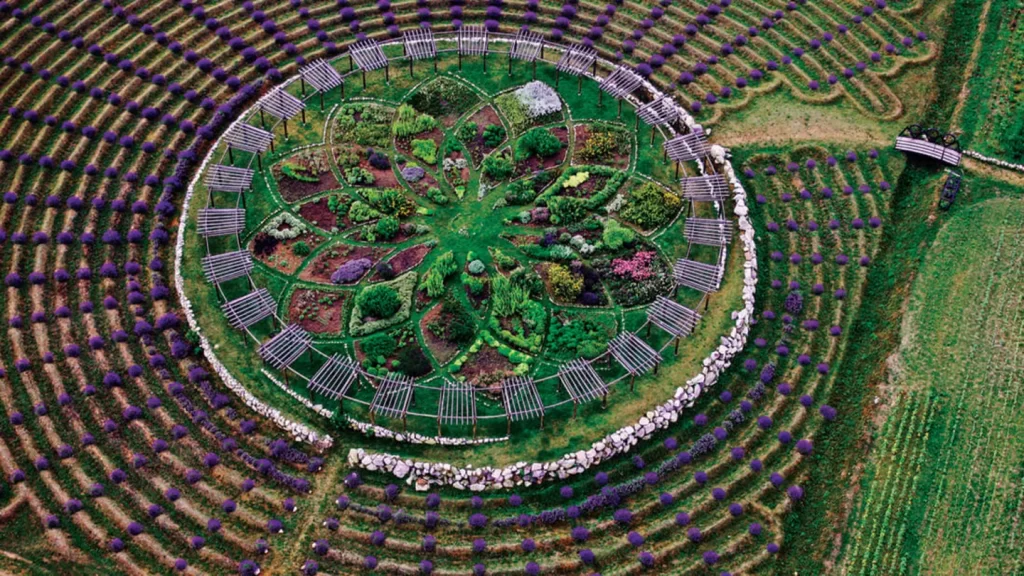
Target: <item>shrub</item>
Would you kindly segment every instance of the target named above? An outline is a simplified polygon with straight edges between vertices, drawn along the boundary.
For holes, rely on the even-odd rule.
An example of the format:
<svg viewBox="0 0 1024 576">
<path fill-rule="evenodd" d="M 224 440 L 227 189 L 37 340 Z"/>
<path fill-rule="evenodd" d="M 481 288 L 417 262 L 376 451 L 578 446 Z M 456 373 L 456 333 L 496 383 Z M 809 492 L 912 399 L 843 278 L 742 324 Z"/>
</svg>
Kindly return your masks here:
<svg viewBox="0 0 1024 576">
<path fill-rule="evenodd" d="M 362 201 L 358 200 L 351 204 L 348 211 L 348 216 L 350 220 L 357 223 L 364 222 L 381 216 L 380 212 Z"/>
<path fill-rule="evenodd" d="M 385 188 L 383 189 L 373 189 L 365 192 L 366 199 L 375 209 L 382 213 L 405 217 L 411 215 L 413 208 L 413 203 L 407 199 L 402 189 L 392 188 Z"/>
<path fill-rule="evenodd" d="M 359 297 L 357 297 L 349 325 L 349 333 L 354 337 L 359 337 L 388 328 L 405 321 L 411 316 L 412 298 L 416 285 L 418 277 L 415 272 L 409 272 L 392 280 L 375 285 L 373 288 L 383 288 L 395 291 L 401 304 L 397 312 L 388 318 L 379 318 L 368 321 L 363 318 L 368 315 L 361 309 Z"/>
<path fill-rule="evenodd" d="M 573 173 L 564 183 L 563 186 L 565 188 L 575 188 L 581 185 L 587 181 L 590 177 L 590 173 L 585 171 Z"/>
<path fill-rule="evenodd" d="M 379 170 L 385 170 L 390 168 L 390 162 L 388 158 L 385 154 L 375 151 L 371 147 L 368 151 L 368 161 L 370 165 Z"/>
<path fill-rule="evenodd" d="M 515 157 L 517 161 L 524 160 L 532 156 L 538 156 L 544 158 L 550 157 L 554 155 L 561 149 L 562 145 L 561 141 L 553 134 L 548 130 L 544 128 L 533 128 L 527 132 L 516 142 Z"/>
<path fill-rule="evenodd" d="M 375 178 L 373 174 L 367 170 L 358 166 L 356 166 L 345 170 L 345 177 L 348 183 L 353 186 L 370 186 L 374 184 Z"/>
<path fill-rule="evenodd" d="M 427 190 L 427 198 L 433 202 L 437 204 L 442 206 L 447 204 L 449 200 L 446 194 L 437 187 L 432 187 Z"/>
<path fill-rule="evenodd" d="M 485 266 L 483 262 L 478 259 L 475 259 L 468 264 L 468 270 L 471 274 L 476 275 L 482 274 L 485 270 Z"/>
<path fill-rule="evenodd" d="M 407 104 L 403 104 L 398 109 L 395 122 L 393 126 L 393 132 L 396 137 L 403 139 L 434 129 L 438 124 L 436 119 L 428 114 L 418 114 L 415 108 Z"/>
<path fill-rule="evenodd" d="M 268 220 L 262 229 L 268 235 L 278 240 L 290 240 L 298 237 L 307 231 L 307 227 L 305 223 L 289 212 L 282 212 Z M 278 229 L 283 225 L 288 225 L 287 229 L 282 230 Z"/>
<path fill-rule="evenodd" d="M 375 231 L 376 235 L 385 240 L 390 240 L 398 233 L 400 226 L 399 221 L 396 217 L 388 215 L 383 217 L 378 220 L 375 226 Z"/>
<path fill-rule="evenodd" d="M 618 250 L 624 245 L 631 244 L 635 238 L 635 233 L 632 229 L 623 226 L 616 220 L 610 219 L 605 222 L 602 240 L 607 247 L 612 250 Z"/>
<path fill-rule="evenodd" d="M 512 174 L 514 167 L 511 160 L 506 155 L 493 155 L 485 158 L 482 165 L 483 173 L 488 177 L 494 180 L 501 180 L 507 178 Z"/>
<path fill-rule="evenodd" d="M 528 305 L 530 301 L 530 292 L 528 287 L 516 284 L 504 276 L 499 274 L 494 279 L 492 300 L 494 314 L 498 317 L 505 317 L 514 316 L 522 312 Z"/>
<path fill-rule="evenodd" d="M 430 362 L 419 347 L 415 345 L 409 345 L 400 350 L 397 357 L 399 370 L 409 376 L 414 377 L 419 377 L 428 374 L 432 369 Z"/>
<path fill-rule="evenodd" d="M 411 96 L 409 102 L 418 110 L 436 116 L 451 114 L 460 114 L 470 108 L 478 99 L 476 95 L 471 89 L 460 82 L 444 77 L 439 77 L 420 88 L 416 93 Z"/>
<path fill-rule="evenodd" d="M 346 284 L 358 281 L 372 265 L 371 261 L 366 258 L 359 258 L 347 262 L 343 264 L 332 274 L 331 279 L 332 283 L 337 284 Z"/>
<path fill-rule="evenodd" d="M 442 306 L 442 314 L 449 317 L 447 333 L 447 340 L 454 343 L 464 343 L 472 340 L 475 334 L 475 324 L 471 312 L 465 308 L 462 302 L 450 295 L 444 299 Z"/>
<path fill-rule="evenodd" d="M 388 357 L 396 350 L 397 346 L 396 340 L 388 334 L 382 332 L 368 337 L 360 342 L 360 347 L 367 358 Z"/>
<path fill-rule="evenodd" d="M 413 157 L 414 156 L 428 164 L 433 165 L 437 163 L 437 145 L 432 139 L 414 139 L 411 144 Z"/>
<path fill-rule="evenodd" d="M 297 241 L 292 247 L 292 251 L 295 255 L 300 256 L 308 256 L 311 252 L 311 248 L 306 242 L 302 241 Z"/>
<path fill-rule="evenodd" d="M 484 292 L 485 284 L 483 279 L 474 276 L 464 275 L 463 281 L 464 285 L 468 288 L 471 295 L 475 296 L 479 296 Z"/>
<path fill-rule="evenodd" d="M 471 142 L 477 138 L 478 125 L 474 122 L 466 122 L 457 130 L 456 137 L 463 142 Z"/>
<path fill-rule="evenodd" d="M 319 182 L 319 175 L 315 176 L 310 174 L 305 167 L 289 162 L 283 162 L 280 167 L 282 174 L 288 178 L 303 182 L 315 183 Z"/>
<path fill-rule="evenodd" d="M 389 318 L 395 315 L 401 306 L 402 302 L 397 292 L 393 288 L 383 285 L 375 285 L 365 289 L 357 296 L 356 303 L 363 316 L 367 316 L 380 319 Z"/>
<path fill-rule="evenodd" d="M 535 199 L 536 195 L 534 188 L 530 180 L 526 179 L 522 179 L 511 183 L 507 186 L 504 198 L 508 204 L 517 206 L 529 204 Z"/>
<path fill-rule="evenodd" d="M 496 124 L 489 124 L 484 128 L 482 136 L 483 141 L 486 146 L 493 148 L 499 146 L 505 139 L 507 134 L 505 129 L 502 125 Z"/>
<path fill-rule="evenodd" d="M 673 194 L 664 190 L 658 185 L 651 183 L 645 183 L 631 191 L 627 205 L 620 213 L 622 218 L 645 229 L 650 229 L 661 225 L 668 221 L 681 208 L 681 200 Z"/>
<path fill-rule="evenodd" d="M 579 157 L 586 161 L 597 161 L 605 159 L 613 153 L 623 153 L 628 152 L 629 140 L 624 131 L 602 128 L 591 132 L 579 150 Z"/>
<path fill-rule="evenodd" d="M 414 183 L 422 179 L 426 174 L 424 169 L 415 165 L 409 165 L 401 169 L 402 176 L 410 183 Z"/>
<path fill-rule="evenodd" d="M 557 93 L 552 87 L 542 81 L 533 81 L 515 90 L 514 94 L 518 101 L 524 108 L 528 117 L 533 119 L 557 112 L 561 110 L 561 101 Z"/>
<path fill-rule="evenodd" d="M 578 198 L 566 196 L 560 196 L 551 199 L 548 203 L 548 207 L 551 213 L 551 222 L 558 224 L 570 224 L 584 219 L 587 213 L 586 202 Z"/>
<path fill-rule="evenodd" d="M 558 264 L 554 264 L 548 267 L 547 273 L 552 292 L 555 297 L 563 301 L 570 302 L 574 302 L 579 296 L 583 288 L 583 278 L 572 274 L 570 270 L 564 266 Z"/>
</svg>

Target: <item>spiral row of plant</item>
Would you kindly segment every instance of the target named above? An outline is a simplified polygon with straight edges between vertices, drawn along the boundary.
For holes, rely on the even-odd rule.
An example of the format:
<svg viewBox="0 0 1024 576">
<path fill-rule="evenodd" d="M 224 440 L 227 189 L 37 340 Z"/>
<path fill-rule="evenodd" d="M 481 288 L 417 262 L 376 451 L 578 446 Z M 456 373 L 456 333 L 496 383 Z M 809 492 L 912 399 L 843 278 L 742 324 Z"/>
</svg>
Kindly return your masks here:
<svg viewBox="0 0 1024 576">
<path fill-rule="evenodd" d="M 778 519 L 804 496 L 800 482 L 816 458 L 812 450 L 815 431 L 837 415 L 826 402 L 836 376 L 831 369 L 845 354 L 844 333 L 857 306 L 871 257 L 877 249 L 887 208 L 889 161 L 870 153 L 831 156 L 817 148 L 796 151 L 788 155 L 760 154 L 746 159 L 748 191 L 756 196 L 755 218 L 759 223 L 765 260 L 761 317 L 752 334 L 754 345 L 725 379 L 718 398 L 704 398 L 691 416 L 630 457 L 602 466 L 594 474 L 517 493 L 471 496 L 457 491 L 415 494 L 382 475 L 348 474 L 323 518 L 320 529 L 306 538 L 314 551 L 309 560 L 328 573 L 351 573 L 361 567 L 393 571 L 481 573 L 576 573 L 627 574 L 650 568 L 661 573 L 702 573 L 711 564 L 715 571 L 745 573 L 765 563 L 784 545 Z"/>
</svg>

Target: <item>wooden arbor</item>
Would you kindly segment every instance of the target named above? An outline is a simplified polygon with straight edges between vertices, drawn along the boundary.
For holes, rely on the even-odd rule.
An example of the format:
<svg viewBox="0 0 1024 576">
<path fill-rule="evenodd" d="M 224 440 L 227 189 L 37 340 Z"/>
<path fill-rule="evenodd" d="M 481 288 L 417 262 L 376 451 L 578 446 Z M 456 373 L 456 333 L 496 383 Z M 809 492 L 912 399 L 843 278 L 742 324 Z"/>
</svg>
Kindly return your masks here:
<svg viewBox="0 0 1024 576">
<path fill-rule="evenodd" d="M 288 378 L 286 369 L 311 347 L 312 336 L 296 324 L 290 324 L 261 345 L 258 350 L 260 357 L 274 368 L 282 371 L 287 385 Z"/>
<path fill-rule="evenodd" d="M 625 331 L 618 334 L 609 342 L 609 352 L 630 376 L 630 390 L 634 391 L 635 377 L 652 370 L 655 375 L 662 360 L 661 355 L 648 344 L 632 332 Z"/>
<path fill-rule="evenodd" d="M 538 33 L 523 29 L 520 29 L 517 33 L 516 37 L 512 40 L 508 54 L 508 75 L 512 76 L 512 60 L 516 59 L 532 63 L 533 67 L 533 79 L 536 80 L 536 60 L 543 57 L 544 38 Z"/>
<path fill-rule="evenodd" d="M 544 423 L 545 408 L 534 381 L 530 376 L 515 376 L 503 380 L 501 384 L 502 399 L 507 419 L 507 434 L 511 434 L 511 423 L 537 418 L 540 422 L 540 428 L 543 429 Z"/>
<path fill-rule="evenodd" d="M 273 133 L 243 122 L 235 125 L 226 132 L 224 136 L 229 156 L 229 161 L 233 163 L 233 148 L 255 154 L 259 169 L 263 170 L 260 155 L 269 148 L 273 153 Z"/>
<path fill-rule="evenodd" d="M 654 303 L 647 309 L 648 325 L 648 336 L 652 325 L 656 326 L 673 336 L 675 340 L 675 353 L 678 353 L 679 341 L 693 332 L 700 319 L 700 314 L 674 301 L 659 295 Z"/>
<path fill-rule="evenodd" d="M 409 63 L 409 72 L 411 77 L 413 74 L 413 65 L 415 60 L 428 59 L 433 59 L 433 70 L 436 75 L 437 71 L 437 48 L 435 39 L 432 30 L 425 28 L 417 28 L 404 33 L 403 49 Z"/>
<path fill-rule="evenodd" d="M 342 404 L 341 399 L 345 396 L 358 377 L 358 365 L 350 357 L 339 354 L 334 354 L 323 364 L 308 382 L 307 390 L 311 400 L 315 394 L 320 394 L 330 399 L 338 401 L 340 410 Z"/>
<path fill-rule="evenodd" d="M 603 93 L 606 92 L 618 101 L 618 117 L 621 118 L 622 104 L 622 99 L 631 94 L 642 85 L 643 81 L 641 77 L 634 72 L 631 68 L 620 65 L 599 83 L 599 95 L 598 106 L 602 105 L 603 99 Z"/>
<path fill-rule="evenodd" d="M 358 41 L 351 46 L 349 50 L 350 64 L 350 72 L 352 69 L 353 63 L 360 68 L 362 75 L 362 84 L 365 89 L 366 83 L 366 70 L 370 71 L 384 68 L 386 82 L 390 82 L 389 67 L 389 62 L 380 45 L 376 40 L 369 38 Z"/>
<path fill-rule="evenodd" d="M 477 422 L 478 418 L 475 388 L 471 383 L 444 380 L 441 386 L 438 404 L 437 420 L 438 436 L 442 436 L 442 425 L 472 425 L 474 440 L 477 434 Z"/>
<path fill-rule="evenodd" d="M 389 418 L 402 419 L 403 429 L 407 429 L 407 417 L 409 408 L 413 399 L 415 382 L 413 378 L 405 375 L 392 372 L 387 375 L 379 382 L 370 406 L 370 415 L 371 423 L 376 424 L 376 415 L 382 415 Z"/>
<path fill-rule="evenodd" d="M 463 55 L 476 56 L 483 56 L 483 68 L 486 73 L 487 68 L 488 39 L 488 32 L 483 25 L 463 25 L 458 32 L 458 62 L 459 70 L 462 71 L 462 59 Z"/>
<path fill-rule="evenodd" d="M 578 96 L 582 91 L 582 80 L 588 69 L 592 69 L 591 75 L 596 75 L 596 64 L 597 54 L 594 48 L 583 46 L 575 43 L 564 50 L 560 58 L 556 64 L 555 87 L 557 89 L 559 81 L 560 73 L 564 72 L 578 77 Z"/>
<path fill-rule="evenodd" d="M 335 87 L 341 87 L 341 95 L 344 99 L 344 81 L 340 74 L 329 64 L 321 59 L 319 59 L 299 69 L 302 94 L 305 98 L 305 87 L 308 82 L 313 88 L 319 92 L 320 98 L 320 108 L 322 112 L 324 108 L 324 93 Z"/>
<path fill-rule="evenodd" d="M 608 384 L 603 380 L 590 363 L 582 359 L 575 359 L 559 367 L 558 372 L 559 380 L 569 395 L 574 405 L 573 410 L 573 417 L 577 417 L 578 407 L 580 403 L 602 398 L 602 407 L 607 407 Z"/>
</svg>

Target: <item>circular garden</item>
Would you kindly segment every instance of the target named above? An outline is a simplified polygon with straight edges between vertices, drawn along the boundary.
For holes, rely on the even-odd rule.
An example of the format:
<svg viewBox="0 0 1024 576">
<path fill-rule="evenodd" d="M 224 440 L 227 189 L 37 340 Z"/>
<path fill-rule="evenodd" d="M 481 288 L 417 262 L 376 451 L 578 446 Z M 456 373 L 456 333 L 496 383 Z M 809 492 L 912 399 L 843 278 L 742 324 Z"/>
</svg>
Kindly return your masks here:
<svg viewBox="0 0 1024 576">
<path fill-rule="evenodd" d="M 354 72 L 344 87 L 319 94 L 300 79 L 282 89 L 306 105 L 300 116 L 282 122 L 257 105 L 240 121 L 274 134 L 274 146 L 257 157 L 221 142 L 198 177 L 191 217 L 210 207 L 245 209 L 245 228 L 223 238 L 188 233 L 183 254 L 187 294 L 198 313 L 198 322 L 228 369 L 246 385 L 258 379 L 271 404 L 295 402 L 279 396 L 282 388 L 296 391 L 337 424 L 371 421 L 429 436 L 498 438 L 515 430 L 533 431 L 545 422 L 576 415 L 585 401 L 603 399 L 602 409 L 587 407 L 604 425 L 595 432 L 607 433 L 650 409 L 696 372 L 718 334 L 728 329 L 727 299 L 739 299 L 734 288 L 711 308 L 705 293 L 676 285 L 672 265 L 681 258 L 723 267 L 727 257 L 725 248 L 688 243 L 682 232 L 686 217 L 718 218 L 719 205 L 682 199 L 677 177 L 699 174 L 698 164 L 668 161 L 662 146 L 673 134 L 640 122 L 635 110 L 644 101 L 620 102 L 601 96 L 595 80 L 562 75 L 549 63 L 531 67 L 446 56 L 435 74 L 430 63 L 370 74 L 365 89 Z M 675 335 L 651 328 L 646 309 L 661 296 L 710 316 L 686 345 L 672 347 Z M 609 342 L 621 332 L 635 332 L 672 370 L 668 376 L 643 377 L 610 357 Z M 312 349 L 281 370 L 261 366 L 257 348 L 283 327 L 294 324 L 312 338 Z M 214 285 L 201 277 L 201 260 L 210 254 L 247 250 L 253 260 L 250 274 Z M 229 328 L 223 304 L 265 288 L 276 303 L 273 313 L 237 330 Z M 239 194 L 203 189 L 213 163 L 254 169 L 251 190 Z M 334 354 L 356 362 L 357 379 L 341 390 L 325 390 L 308 382 Z M 607 388 L 579 396 L 562 384 L 559 369 L 581 360 L 593 367 Z M 389 378 L 401 382 L 415 379 L 408 400 L 397 390 L 396 406 L 378 405 L 380 384 Z M 524 389 L 515 397 L 502 387 L 530 379 L 538 394 Z M 300 420 L 323 424 L 298 408 Z M 332 65 L 345 74 L 344 59 Z M 616 416 L 618 403 L 630 406 Z"/>
</svg>

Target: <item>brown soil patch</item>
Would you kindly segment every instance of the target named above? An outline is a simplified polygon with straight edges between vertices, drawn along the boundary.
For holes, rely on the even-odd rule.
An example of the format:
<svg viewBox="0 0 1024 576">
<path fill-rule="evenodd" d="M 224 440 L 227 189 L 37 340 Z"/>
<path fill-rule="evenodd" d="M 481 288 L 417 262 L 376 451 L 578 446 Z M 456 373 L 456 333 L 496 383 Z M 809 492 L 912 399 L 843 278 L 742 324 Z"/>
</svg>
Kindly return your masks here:
<svg viewBox="0 0 1024 576">
<path fill-rule="evenodd" d="M 427 244 L 421 244 L 404 249 L 387 261 L 391 266 L 396 276 L 414 268 L 420 264 L 433 247 Z"/>
<path fill-rule="evenodd" d="M 423 316 L 420 321 L 420 329 L 428 349 L 438 363 L 443 365 L 450 361 L 459 351 L 459 346 L 448 342 L 437 336 L 429 330 L 428 326 L 433 323 L 441 320 L 442 303 L 438 303 L 427 312 Z"/>
<path fill-rule="evenodd" d="M 479 165 L 484 157 L 496 148 L 485 145 L 483 138 L 483 132 L 487 125 L 503 125 L 497 112 L 492 106 L 488 105 L 475 113 L 469 118 L 468 122 L 473 122 L 477 124 L 477 133 L 476 138 L 469 142 L 464 142 L 470 152 L 470 156 L 474 165 Z"/>
<path fill-rule="evenodd" d="M 284 176 L 277 178 L 277 183 L 279 192 L 283 199 L 289 202 L 295 202 L 315 195 L 325 191 L 340 188 L 340 184 L 331 171 L 329 170 L 320 176 L 319 182 L 315 183 L 298 181 Z"/>
<path fill-rule="evenodd" d="M 622 154 L 616 153 L 605 158 L 601 158 L 585 161 L 578 157 L 579 152 L 590 137 L 591 130 L 589 126 L 583 125 L 578 125 L 574 127 L 575 138 L 574 151 L 574 158 L 576 158 L 576 162 L 585 162 L 589 164 L 598 164 L 620 169 L 626 169 L 629 165 L 629 154 Z"/>
<path fill-rule="evenodd" d="M 496 349 L 489 346 L 483 346 L 479 352 L 469 357 L 458 374 L 464 375 L 467 381 L 481 387 L 492 388 L 502 379 L 512 374 L 514 366 L 510 361 L 499 353 Z"/>
<path fill-rule="evenodd" d="M 345 303 L 347 299 L 347 293 L 319 291 L 320 290 L 297 289 L 293 293 L 288 310 L 288 316 L 291 322 L 296 323 L 309 332 L 320 334 L 337 334 L 341 333 Z"/>
<path fill-rule="evenodd" d="M 328 199 L 325 197 L 317 201 L 304 204 L 299 207 L 299 215 L 311 223 L 329 232 L 333 227 L 343 228 L 347 226 L 344 222 L 339 226 L 337 215 L 328 208 Z"/>
<path fill-rule="evenodd" d="M 536 156 L 532 156 L 522 161 L 516 163 L 516 176 L 535 173 L 561 165 L 565 160 L 568 150 L 568 129 L 563 127 L 547 129 L 549 132 L 557 137 L 562 144 L 562 148 L 555 154 L 547 158 L 541 158 Z"/>
<path fill-rule="evenodd" d="M 373 187 L 380 188 L 396 188 L 400 187 L 399 181 L 392 169 L 378 169 L 372 166 L 366 158 L 360 161 L 359 166 L 373 174 L 375 181 Z"/>
<path fill-rule="evenodd" d="M 426 197 L 427 190 L 434 187 L 438 187 L 436 178 L 427 172 L 424 177 L 416 182 L 409 184 L 417 194 L 422 197 Z"/>
<path fill-rule="evenodd" d="M 331 249 L 326 250 L 317 256 L 300 274 L 300 279 L 315 282 L 330 283 L 330 276 L 343 264 L 349 261 L 367 257 L 373 265 L 387 254 L 390 249 L 370 246 L 339 245 Z"/>
</svg>

